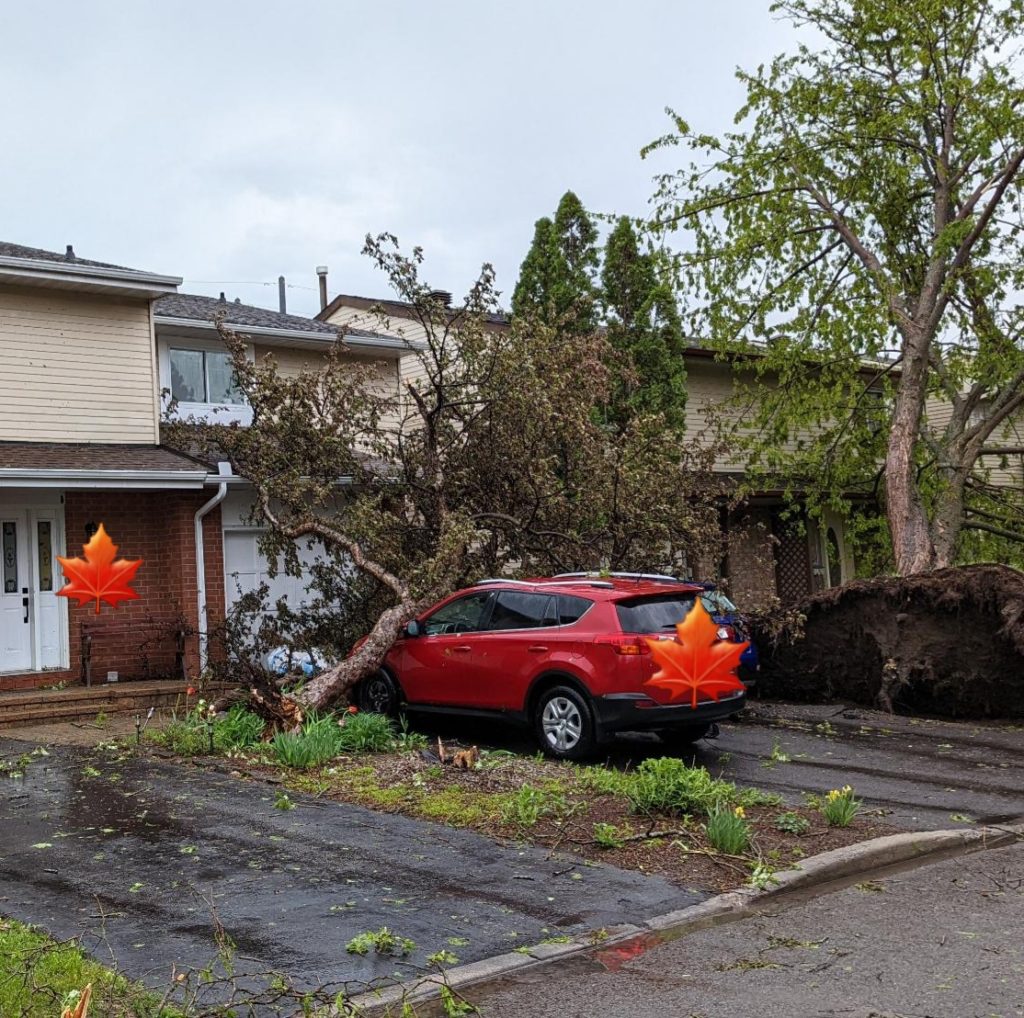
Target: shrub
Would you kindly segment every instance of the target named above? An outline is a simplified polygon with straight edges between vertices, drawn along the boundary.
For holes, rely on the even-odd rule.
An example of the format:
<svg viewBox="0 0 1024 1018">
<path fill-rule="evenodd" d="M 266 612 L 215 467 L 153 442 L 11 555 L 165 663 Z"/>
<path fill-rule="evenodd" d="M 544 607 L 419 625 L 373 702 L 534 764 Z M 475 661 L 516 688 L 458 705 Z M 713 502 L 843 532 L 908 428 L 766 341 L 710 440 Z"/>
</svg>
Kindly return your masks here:
<svg viewBox="0 0 1024 1018">
<path fill-rule="evenodd" d="M 214 725 L 214 745 L 219 750 L 229 750 L 245 748 L 257 744 L 260 740 L 265 728 L 265 723 L 261 718 L 242 705 L 234 705 L 223 718 L 218 718 Z"/>
<path fill-rule="evenodd" d="M 278 733 L 270 743 L 271 748 L 279 763 L 289 767 L 304 769 L 320 765 L 337 756 L 339 752 L 336 739 L 329 726 L 321 724 L 308 726 L 297 732 Z"/>
<path fill-rule="evenodd" d="M 626 793 L 635 812 L 674 814 L 699 813 L 710 814 L 717 808 L 732 802 L 737 794 L 733 783 L 713 778 L 705 767 L 695 768 L 687 767 L 682 760 L 671 757 L 647 759 L 638 767 L 634 778 Z"/>
<path fill-rule="evenodd" d="M 380 713 L 360 713 L 345 715 L 344 726 L 339 726 L 336 719 L 330 718 L 336 730 L 337 744 L 340 752 L 363 753 L 387 752 L 395 748 L 395 733 L 391 719 Z"/>
<path fill-rule="evenodd" d="M 809 829 L 810 825 L 809 821 L 801 815 L 793 811 L 787 811 L 780 814 L 776 817 L 775 824 L 776 829 L 783 832 L 799 835 L 804 833 Z"/>
<path fill-rule="evenodd" d="M 828 792 L 825 798 L 821 803 L 820 809 L 829 826 L 844 827 L 848 826 L 859 811 L 862 804 L 860 800 L 856 799 L 851 786 L 847 785 L 840 789 L 834 789 Z"/>
<path fill-rule="evenodd" d="M 724 806 L 717 806 L 711 813 L 705 828 L 709 840 L 715 849 L 726 854 L 735 855 L 742 854 L 750 845 L 750 833 L 742 805 L 731 809 Z"/>
</svg>

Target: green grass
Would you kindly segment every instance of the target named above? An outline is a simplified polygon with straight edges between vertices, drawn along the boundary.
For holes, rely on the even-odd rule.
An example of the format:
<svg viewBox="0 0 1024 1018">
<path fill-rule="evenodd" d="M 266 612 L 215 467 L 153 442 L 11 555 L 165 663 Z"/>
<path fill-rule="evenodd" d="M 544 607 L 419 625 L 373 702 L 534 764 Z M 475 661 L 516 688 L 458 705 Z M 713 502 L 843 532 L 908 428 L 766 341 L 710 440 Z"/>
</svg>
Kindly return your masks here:
<svg viewBox="0 0 1024 1018">
<path fill-rule="evenodd" d="M 72 942 L 57 944 L 44 934 L 11 920 L 0 919 L 0 1015 L 21 1018 L 59 1018 L 63 1006 L 71 1001 L 69 995 L 92 983 L 93 998 L 89 1013 L 97 1018 L 160 1018 L 158 1000 L 145 990 L 90 959 Z M 171 1012 L 164 1010 L 162 1018 L 170 1018 Z"/>
<path fill-rule="evenodd" d="M 636 770 L 632 783 L 625 792 L 635 812 L 674 815 L 699 814 L 710 815 L 716 810 L 737 801 L 739 796 L 736 786 L 730 782 L 713 778 L 705 768 L 688 767 L 683 761 L 673 757 L 646 759 Z"/>
</svg>

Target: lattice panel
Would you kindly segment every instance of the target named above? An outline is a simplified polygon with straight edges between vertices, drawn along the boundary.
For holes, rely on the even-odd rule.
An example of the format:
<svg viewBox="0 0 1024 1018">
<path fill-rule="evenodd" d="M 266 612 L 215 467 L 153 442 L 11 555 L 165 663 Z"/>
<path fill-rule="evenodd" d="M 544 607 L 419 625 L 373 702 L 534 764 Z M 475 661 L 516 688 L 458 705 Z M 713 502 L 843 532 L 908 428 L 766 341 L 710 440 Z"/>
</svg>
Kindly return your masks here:
<svg viewBox="0 0 1024 1018">
<path fill-rule="evenodd" d="M 800 599 L 810 593 L 809 572 L 810 566 L 806 535 L 787 529 L 778 528 L 776 535 L 776 575 L 778 595 L 782 603 L 791 603 Z"/>
</svg>

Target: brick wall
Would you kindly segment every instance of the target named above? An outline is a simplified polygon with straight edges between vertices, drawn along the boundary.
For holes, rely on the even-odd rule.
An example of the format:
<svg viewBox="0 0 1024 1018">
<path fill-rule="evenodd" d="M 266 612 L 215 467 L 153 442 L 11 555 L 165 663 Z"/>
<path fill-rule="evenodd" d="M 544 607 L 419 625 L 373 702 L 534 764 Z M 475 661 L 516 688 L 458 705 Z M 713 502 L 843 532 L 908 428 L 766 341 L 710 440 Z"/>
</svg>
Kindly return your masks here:
<svg viewBox="0 0 1024 1018">
<path fill-rule="evenodd" d="M 774 545 L 772 534 L 770 509 L 752 508 L 730 519 L 728 530 L 728 572 L 730 595 L 742 610 L 754 610 L 769 607 L 777 598 Z"/>
<path fill-rule="evenodd" d="M 69 600 L 69 650 L 71 666 L 69 670 L 0 677 L 0 690 L 84 680 L 80 663 L 83 625 L 92 633 L 92 681 L 105 681 L 107 670 L 118 670 L 120 679 L 176 677 L 174 629 L 183 621 L 189 632 L 186 642 L 186 663 L 190 677 L 196 675 L 198 664 L 198 623 L 194 536 L 194 513 L 210 496 L 210 492 L 67 491 L 65 498 L 65 527 L 67 555 L 81 555 L 88 523 L 102 523 L 118 547 L 119 557 L 144 559 L 133 585 L 141 597 L 137 601 L 124 602 L 115 610 L 104 604 L 98 616 L 90 605 L 81 608 Z M 207 595 L 211 626 L 224 616 L 224 582 L 220 508 L 216 508 L 204 518 Z"/>
</svg>

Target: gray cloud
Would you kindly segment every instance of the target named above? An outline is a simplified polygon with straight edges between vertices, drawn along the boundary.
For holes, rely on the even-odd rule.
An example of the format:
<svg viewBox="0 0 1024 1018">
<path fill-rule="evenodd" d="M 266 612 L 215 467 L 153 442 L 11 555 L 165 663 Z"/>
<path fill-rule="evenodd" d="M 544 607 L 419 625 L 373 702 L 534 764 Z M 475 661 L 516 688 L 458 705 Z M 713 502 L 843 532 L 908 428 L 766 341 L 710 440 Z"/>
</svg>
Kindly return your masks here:
<svg viewBox="0 0 1024 1018">
<path fill-rule="evenodd" d="M 392 230 L 407 245 L 423 245 L 431 283 L 462 292 L 484 260 L 496 264 L 501 287 L 510 290 L 537 217 L 549 213 L 569 186 L 595 211 L 641 213 L 649 196 L 654 165 L 639 160 L 638 149 L 668 127 L 662 108 L 670 104 L 703 130 L 726 130 L 741 96 L 732 70 L 752 66 L 787 46 L 792 30 L 770 18 L 766 0 L 723 0 L 719 3 L 600 0 L 485 4 L 463 0 L 352 2 L 341 0 L 161 3 L 55 0 L 46 6 L 9 4 L 0 15 L 0 90 L 7 99 L 0 129 L 1 238 L 60 250 L 71 241 L 80 255 L 184 275 L 187 289 L 275 306 L 277 274 L 288 276 L 290 310 L 316 311 L 314 265 L 329 264 L 332 291 L 383 294 L 383 282 L 359 253 L 365 233 Z"/>
</svg>

